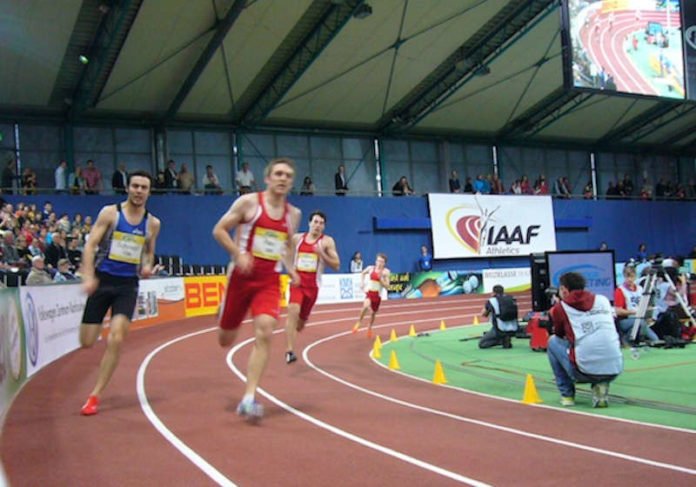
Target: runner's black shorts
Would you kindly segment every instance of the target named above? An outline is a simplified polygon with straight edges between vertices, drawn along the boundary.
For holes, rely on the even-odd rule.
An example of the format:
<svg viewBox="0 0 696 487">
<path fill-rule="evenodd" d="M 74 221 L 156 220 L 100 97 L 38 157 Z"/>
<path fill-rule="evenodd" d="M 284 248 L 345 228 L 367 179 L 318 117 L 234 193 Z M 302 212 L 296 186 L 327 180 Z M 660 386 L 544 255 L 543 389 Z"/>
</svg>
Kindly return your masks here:
<svg viewBox="0 0 696 487">
<path fill-rule="evenodd" d="M 134 313 L 137 301 L 138 291 L 138 276 L 128 277 L 117 276 L 97 271 L 96 276 L 99 281 L 99 285 L 94 293 L 88 297 L 83 314 L 82 323 L 100 325 L 110 307 L 111 309 L 111 316 L 120 315 L 125 315 L 130 321 Z"/>
</svg>

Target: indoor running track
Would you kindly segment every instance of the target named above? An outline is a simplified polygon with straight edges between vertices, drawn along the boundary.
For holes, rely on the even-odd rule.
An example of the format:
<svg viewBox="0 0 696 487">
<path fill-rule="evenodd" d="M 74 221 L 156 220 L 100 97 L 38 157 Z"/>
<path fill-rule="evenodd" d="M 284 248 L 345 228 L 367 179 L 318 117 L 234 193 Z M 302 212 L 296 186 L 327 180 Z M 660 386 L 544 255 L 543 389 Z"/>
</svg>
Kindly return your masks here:
<svg viewBox="0 0 696 487">
<path fill-rule="evenodd" d="M 103 343 L 91 350 L 77 350 L 42 370 L 24 388 L 8 413 L 2 439 L 2 458 L 11 484 L 16 487 L 27 485 L 90 486 L 182 485 L 303 486 L 468 485 L 619 485 L 694 485 L 696 481 L 696 455 L 692 454 L 696 438 L 693 432 L 636 424 L 483 396 L 403 376 L 373 362 L 369 355 L 372 343 L 363 333 L 350 334 L 360 305 L 319 306 L 299 339 L 302 358 L 290 367 L 283 362 L 284 334 L 275 335 L 272 356 L 263 384 L 266 415 L 259 425 L 248 424 L 233 413 L 244 389 L 241 378 L 251 346 L 244 338 L 231 351 L 217 347 L 213 317 L 198 318 L 135 331 L 129 336 L 119 369 L 104 396 L 100 415 L 81 418 L 79 409 L 96 378 L 96 367 L 103 351 Z M 384 302 L 378 321 L 381 337 L 385 341 L 393 327 L 401 337 L 413 323 L 418 331 L 436 330 L 443 318 L 449 326 L 471 322 L 482 306 L 483 296 Z"/>
</svg>

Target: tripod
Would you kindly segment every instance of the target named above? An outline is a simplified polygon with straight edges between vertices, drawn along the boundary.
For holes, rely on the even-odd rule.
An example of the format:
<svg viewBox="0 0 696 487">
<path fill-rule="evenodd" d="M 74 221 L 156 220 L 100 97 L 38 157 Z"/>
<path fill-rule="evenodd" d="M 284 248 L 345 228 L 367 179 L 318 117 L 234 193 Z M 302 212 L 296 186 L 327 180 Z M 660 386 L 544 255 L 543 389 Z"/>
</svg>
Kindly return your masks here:
<svg viewBox="0 0 696 487">
<path fill-rule="evenodd" d="M 654 309 L 654 301 L 657 289 L 659 279 L 663 278 L 668 285 L 668 291 L 672 291 L 689 322 L 691 326 L 696 326 L 696 320 L 688 306 L 674 284 L 668 273 L 662 271 L 658 273 L 657 269 L 651 268 L 646 279 L 641 297 L 636 314 L 636 318 L 631 331 L 631 341 L 637 344 L 638 334 L 643 322 L 649 327 L 648 319 L 652 317 L 652 312 Z"/>
</svg>

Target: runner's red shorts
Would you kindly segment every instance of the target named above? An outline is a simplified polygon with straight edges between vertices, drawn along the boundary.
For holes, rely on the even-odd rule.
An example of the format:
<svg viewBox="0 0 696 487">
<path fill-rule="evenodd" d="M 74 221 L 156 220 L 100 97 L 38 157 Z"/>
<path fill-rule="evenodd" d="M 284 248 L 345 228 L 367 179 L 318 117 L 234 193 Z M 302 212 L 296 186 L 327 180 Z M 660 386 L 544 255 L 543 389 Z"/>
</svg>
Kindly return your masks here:
<svg viewBox="0 0 696 487">
<path fill-rule="evenodd" d="M 379 309 L 381 301 L 381 298 L 379 292 L 375 291 L 368 291 L 366 294 L 366 299 L 369 299 L 372 311 L 376 313 Z"/>
<path fill-rule="evenodd" d="M 319 290 L 318 287 L 290 286 L 290 297 L 289 302 L 300 305 L 300 318 L 304 321 L 308 320 L 312 309 L 317 299 Z"/>
<path fill-rule="evenodd" d="M 250 311 L 252 318 L 261 315 L 268 315 L 277 320 L 280 312 L 280 283 L 279 274 L 270 272 L 267 276 L 251 275 L 242 275 L 235 269 L 229 279 L 225 294 L 225 298 L 220 313 L 220 328 L 227 330 L 237 329 Z"/>
</svg>

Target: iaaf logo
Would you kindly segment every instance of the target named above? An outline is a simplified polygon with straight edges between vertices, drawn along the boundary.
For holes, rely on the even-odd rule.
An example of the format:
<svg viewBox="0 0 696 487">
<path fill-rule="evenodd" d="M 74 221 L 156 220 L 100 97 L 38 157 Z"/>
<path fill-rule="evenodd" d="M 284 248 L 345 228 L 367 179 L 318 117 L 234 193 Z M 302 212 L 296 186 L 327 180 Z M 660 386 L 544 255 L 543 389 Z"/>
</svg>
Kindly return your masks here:
<svg viewBox="0 0 696 487">
<path fill-rule="evenodd" d="M 484 207 L 477 201 L 478 209 L 471 206 L 461 206 L 450 209 L 446 215 L 447 227 L 452 235 L 471 252 L 480 255 L 486 246 L 511 245 L 515 243 L 523 245 L 529 244 L 532 238 L 539 235 L 540 225 L 530 225 L 525 227 L 518 225 L 511 227 L 504 224 L 498 226 L 499 221 L 492 216 L 500 209 L 500 205 L 492 210 Z"/>
</svg>

